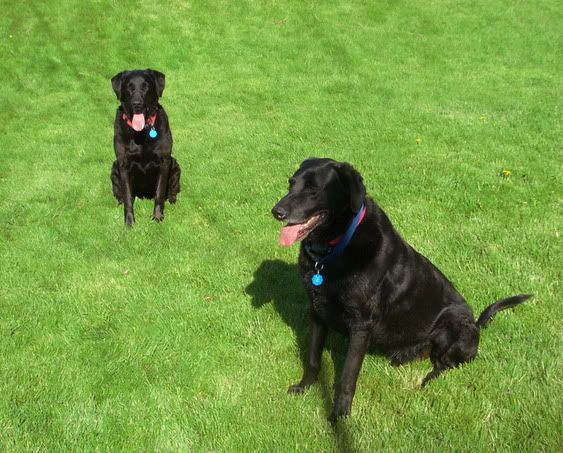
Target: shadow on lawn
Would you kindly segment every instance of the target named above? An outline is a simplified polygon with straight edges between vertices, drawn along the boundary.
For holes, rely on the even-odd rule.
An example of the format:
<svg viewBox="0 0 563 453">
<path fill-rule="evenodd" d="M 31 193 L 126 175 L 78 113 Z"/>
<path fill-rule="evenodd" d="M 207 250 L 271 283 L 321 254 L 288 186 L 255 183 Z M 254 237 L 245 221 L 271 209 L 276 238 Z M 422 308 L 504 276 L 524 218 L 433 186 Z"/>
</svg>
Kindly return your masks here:
<svg viewBox="0 0 563 453">
<path fill-rule="evenodd" d="M 252 297 L 252 306 L 257 309 L 268 303 L 272 302 L 274 307 L 286 324 L 293 330 L 300 353 L 301 361 L 304 366 L 307 348 L 309 303 L 300 278 L 296 264 L 288 264 L 280 260 L 267 260 L 262 262 L 255 272 L 253 281 L 246 287 L 245 292 Z M 340 377 L 344 361 L 347 343 L 344 337 L 330 332 L 327 342 L 326 347 L 330 354 L 335 368 L 335 375 Z M 318 380 L 316 384 L 321 390 L 326 417 L 328 418 L 332 410 L 334 391 L 334 386 L 329 382 L 325 371 L 321 369 Z M 353 445 L 344 424 L 340 422 L 331 426 L 340 451 L 345 452 L 354 451 Z M 298 382 L 301 376 L 295 376 L 295 382 L 288 383 L 288 385 Z"/>
</svg>

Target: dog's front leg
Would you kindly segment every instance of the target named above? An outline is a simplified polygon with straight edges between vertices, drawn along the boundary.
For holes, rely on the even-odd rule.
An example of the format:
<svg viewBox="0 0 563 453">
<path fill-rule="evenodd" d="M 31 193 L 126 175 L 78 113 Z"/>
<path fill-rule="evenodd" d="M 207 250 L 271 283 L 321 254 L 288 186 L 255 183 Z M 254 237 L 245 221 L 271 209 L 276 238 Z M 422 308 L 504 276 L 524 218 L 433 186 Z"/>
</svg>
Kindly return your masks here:
<svg viewBox="0 0 563 453">
<path fill-rule="evenodd" d="M 164 204 L 167 192 L 169 172 L 171 161 L 171 159 L 167 157 L 162 159 L 159 172 L 155 194 L 155 202 L 153 214 L 153 219 L 160 223 L 164 218 Z"/>
<path fill-rule="evenodd" d="M 306 388 L 310 386 L 316 381 L 321 365 L 321 359 L 327 333 L 327 326 L 320 320 L 316 316 L 312 315 L 310 325 L 309 341 L 303 377 L 299 383 L 289 387 L 288 392 L 294 394 L 303 393 Z"/>
<path fill-rule="evenodd" d="M 123 191 L 124 214 L 125 222 L 126 226 L 132 226 L 135 222 L 134 212 L 133 210 L 134 198 L 132 194 L 130 176 L 128 171 L 124 162 L 119 162 L 120 170 L 121 184 Z"/>
<path fill-rule="evenodd" d="M 340 382 L 333 410 L 330 418 L 331 422 L 336 422 L 339 417 L 348 416 L 350 413 L 352 402 L 356 387 L 357 380 L 364 358 L 369 346 L 370 334 L 369 330 L 359 330 L 357 331 L 352 331 L 350 335 L 350 341 L 342 373 L 340 378 Z"/>
</svg>

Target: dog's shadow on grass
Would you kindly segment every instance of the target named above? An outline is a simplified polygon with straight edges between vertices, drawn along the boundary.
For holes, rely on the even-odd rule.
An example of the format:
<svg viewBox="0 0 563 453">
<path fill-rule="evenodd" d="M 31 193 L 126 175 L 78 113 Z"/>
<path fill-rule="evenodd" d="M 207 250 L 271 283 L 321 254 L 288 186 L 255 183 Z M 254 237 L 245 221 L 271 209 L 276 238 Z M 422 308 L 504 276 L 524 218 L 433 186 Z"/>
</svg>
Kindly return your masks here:
<svg viewBox="0 0 563 453">
<path fill-rule="evenodd" d="M 289 264 L 279 260 L 267 260 L 262 262 L 253 275 L 253 280 L 245 289 L 245 293 L 252 297 L 252 304 L 254 308 L 259 309 L 264 305 L 271 302 L 285 323 L 293 330 L 299 350 L 302 364 L 305 364 L 307 349 L 307 341 L 309 329 L 309 302 L 301 281 L 296 264 Z M 329 334 L 326 347 L 330 354 L 335 368 L 335 375 L 340 377 L 344 362 L 347 343 L 343 337 L 337 334 Z M 332 409 L 335 383 L 329 382 L 326 372 L 322 368 L 316 384 L 321 390 L 325 412 L 328 419 Z M 348 452 L 354 450 L 348 438 L 348 434 L 341 423 L 332 425 L 339 450 Z M 297 375 L 293 381 L 287 385 L 297 383 L 302 375 Z"/>
</svg>

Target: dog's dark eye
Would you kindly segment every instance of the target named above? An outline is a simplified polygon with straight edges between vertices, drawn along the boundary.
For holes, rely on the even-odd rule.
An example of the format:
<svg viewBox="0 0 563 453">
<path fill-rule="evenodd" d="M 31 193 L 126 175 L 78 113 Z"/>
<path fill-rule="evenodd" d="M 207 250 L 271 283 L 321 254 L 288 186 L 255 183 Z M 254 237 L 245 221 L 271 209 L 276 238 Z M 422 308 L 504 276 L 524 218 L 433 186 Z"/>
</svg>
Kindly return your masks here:
<svg viewBox="0 0 563 453">
<path fill-rule="evenodd" d="M 295 184 L 295 180 L 294 178 L 290 178 L 289 180 L 288 178 L 288 183 L 290 187 Z"/>
<path fill-rule="evenodd" d="M 144 82 L 141 86 L 141 90 L 144 92 L 148 91 L 149 85 L 148 87 L 148 83 Z"/>
</svg>

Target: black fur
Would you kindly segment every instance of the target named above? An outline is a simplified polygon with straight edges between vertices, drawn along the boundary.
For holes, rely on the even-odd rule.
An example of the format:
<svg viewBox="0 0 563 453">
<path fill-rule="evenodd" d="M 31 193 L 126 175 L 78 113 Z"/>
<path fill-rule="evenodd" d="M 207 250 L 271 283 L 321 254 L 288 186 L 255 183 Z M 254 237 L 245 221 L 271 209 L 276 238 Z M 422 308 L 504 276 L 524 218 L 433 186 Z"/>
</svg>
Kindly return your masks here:
<svg viewBox="0 0 563 453">
<path fill-rule="evenodd" d="M 114 148 L 116 156 L 111 172 L 113 194 L 120 204 L 124 204 L 125 224 L 131 226 L 135 221 L 133 207 L 135 197 L 153 199 L 155 200 L 153 219 L 160 222 L 164 217 L 164 204 L 166 199 L 171 203 L 175 203 L 177 194 L 180 190 L 180 168 L 176 160 L 171 156 L 172 146 L 172 137 L 166 113 L 158 101 L 165 87 L 165 76 L 160 72 L 149 69 L 145 70 L 123 71 L 111 79 L 113 89 L 121 104 L 117 110 L 114 125 Z M 157 115 L 154 127 L 158 134 L 155 139 L 148 137 L 149 128 L 136 132 L 127 122 L 133 115 L 143 113 L 146 121 L 153 115 Z"/>
<path fill-rule="evenodd" d="M 396 365 L 421 358 L 430 357 L 434 369 L 422 380 L 422 386 L 447 369 L 472 360 L 477 354 L 480 330 L 497 311 L 522 303 L 529 295 L 516 296 L 497 302 L 486 309 L 476 323 L 470 307 L 446 277 L 427 259 L 405 242 L 394 228 L 386 215 L 366 193 L 361 176 L 348 164 L 326 159 L 307 159 L 290 179 L 289 193 L 275 205 L 271 212 L 277 219 L 292 224 L 303 224 L 309 219 L 318 217 L 318 222 L 302 239 L 299 257 L 299 268 L 311 305 L 310 339 L 304 373 L 300 382 L 288 389 L 292 393 L 299 393 L 315 382 L 320 368 L 322 351 L 329 327 L 350 336 L 350 341 L 331 417 L 332 421 L 349 414 L 359 372 L 366 352 L 371 348 L 384 353 Z M 342 255 L 326 263 L 322 271 L 325 281 L 319 288 L 312 285 L 311 278 L 315 271 L 315 262 L 330 252 L 329 241 L 345 232 L 363 203 L 366 207 L 365 216 Z"/>
</svg>

